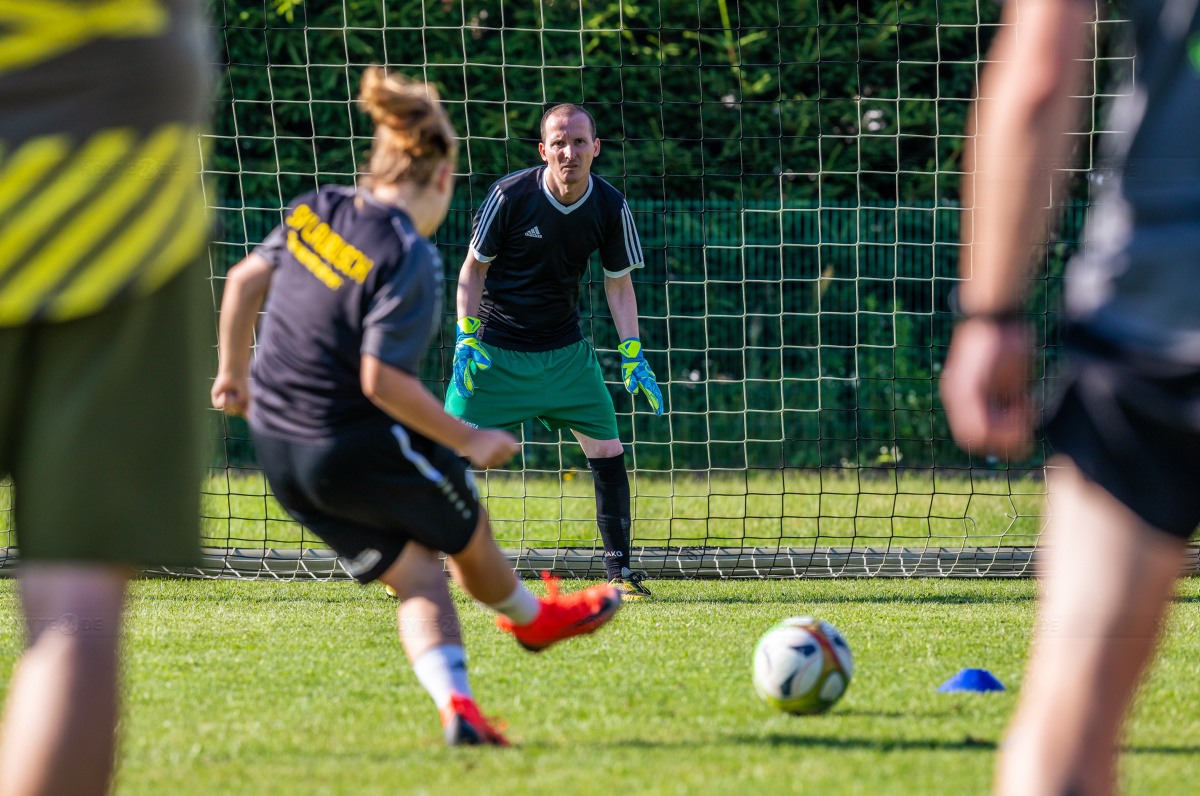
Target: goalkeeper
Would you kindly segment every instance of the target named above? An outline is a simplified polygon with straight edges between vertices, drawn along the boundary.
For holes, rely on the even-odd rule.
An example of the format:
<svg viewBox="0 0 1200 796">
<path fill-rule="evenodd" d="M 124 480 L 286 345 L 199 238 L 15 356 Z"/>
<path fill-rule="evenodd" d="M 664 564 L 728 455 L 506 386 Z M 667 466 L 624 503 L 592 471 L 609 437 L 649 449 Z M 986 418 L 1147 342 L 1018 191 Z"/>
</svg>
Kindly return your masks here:
<svg viewBox="0 0 1200 796">
<path fill-rule="evenodd" d="M 512 173 L 494 184 L 475 218 L 470 250 L 460 272 L 457 297 L 458 331 L 452 386 L 445 401 L 447 411 L 475 427 L 512 429 L 535 417 L 551 430 L 569 428 L 586 454 L 595 484 L 597 522 L 604 545 L 607 575 L 627 600 L 650 597 L 640 574 L 630 571 L 630 489 L 612 398 L 605 385 L 595 352 L 580 332 L 578 308 L 580 282 L 595 251 L 600 251 L 605 274 L 605 293 L 621 341 L 622 378 L 629 393 L 642 393 L 658 416 L 663 412 L 662 396 L 639 340 L 637 305 L 630 272 L 644 266 L 638 235 L 626 200 L 615 188 L 589 172 L 600 147 L 593 117 L 579 105 L 560 103 L 542 116 L 539 152 L 546 165 Z"/>
</svg>

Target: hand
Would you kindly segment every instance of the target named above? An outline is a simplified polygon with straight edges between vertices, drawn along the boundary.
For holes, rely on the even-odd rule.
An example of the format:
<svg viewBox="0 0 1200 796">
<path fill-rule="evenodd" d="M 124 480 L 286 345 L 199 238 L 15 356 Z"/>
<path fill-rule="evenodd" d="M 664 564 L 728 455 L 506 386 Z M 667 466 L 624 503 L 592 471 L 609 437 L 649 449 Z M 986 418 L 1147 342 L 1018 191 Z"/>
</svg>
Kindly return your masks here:
<svg viewBox="0 0 1200 796">
<path fill-rule="evenodd" d="M 246 417 L 251 401 L 251 394 L 248 375 L 234 375 L 224 371 L 219 371 L 211 390 L 211 400 L 213 408 L 222 409 L 226 415 Z"/>
<path fill-rule="evenodd" d="M 640 341 L 636 338 L 628 338 L 617 347 L 622 355 L 622 378 L 628 393 L 635 394 L 640 391 L 645 395 L 656 415 L 662 416 L 663 405 L 661 392 L 656 382 L 656 378 L 643 355 Z"/>
<path fill-rule="evenodd" d="M 520 443 L 510 434 L 501 430 L 475 429 L 461 452 L 478 468 L 485 469 L 499 466 L 507 462 L 520 451 Z"/>
<path fill-rule="evenodd" d="M 1031 449 L 1034 418 L 1028 393 L 1031 371 L 1029 333 L 1024 323 L 1002 322 L 984 318 L 962 320 L 955 329 L 940 384 L 940 390 L 953 436 L 962 448 L 977 455 L 994 455 L 1011 459 L 1025 458 Z"/>
<path fill-rule="evenodd" d="M 472 376 L 476 370 L 485 370 L 491 367 L 491 358 L 475 336 L 481 322 L 475 317 L 464 317 L 458 321 L 458 331 L 453 362 L 453 386 L 458 395 L 464 399 L 472 396 L 475 388 Z"/>
</svg>

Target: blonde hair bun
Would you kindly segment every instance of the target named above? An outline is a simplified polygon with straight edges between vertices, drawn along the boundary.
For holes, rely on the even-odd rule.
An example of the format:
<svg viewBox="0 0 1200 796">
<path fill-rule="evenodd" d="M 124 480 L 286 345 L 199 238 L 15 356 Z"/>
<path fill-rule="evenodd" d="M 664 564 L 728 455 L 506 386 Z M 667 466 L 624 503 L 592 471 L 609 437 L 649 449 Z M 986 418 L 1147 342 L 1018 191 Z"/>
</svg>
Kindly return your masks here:
<svg viewBox="0 0 1200 796">
<path fill-rule="evenodd" d="M 397 73 L 389 73 L 379 66 L 371 66 L 363 74 L 359 97 L 360 107 L 370 115 L 376 126 L 375 138 L 370 160 L 370 180 L 376 183 L 395 183 L 409 181 L 425 185 L 441 162 L 456 159 L 457 142 L 455 132 L 440 101 L 439 94 L 434 86 L 407 78 Z"/>
</svg>

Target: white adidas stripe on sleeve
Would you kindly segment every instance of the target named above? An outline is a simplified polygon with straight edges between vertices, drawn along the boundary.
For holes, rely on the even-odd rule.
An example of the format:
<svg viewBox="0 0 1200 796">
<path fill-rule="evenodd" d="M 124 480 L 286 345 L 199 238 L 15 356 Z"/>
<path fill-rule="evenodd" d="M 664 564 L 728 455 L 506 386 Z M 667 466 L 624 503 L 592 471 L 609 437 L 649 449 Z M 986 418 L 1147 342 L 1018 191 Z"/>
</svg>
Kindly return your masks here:
<svg viewBox="0 0 1200 796">
<path fill-rule="evenodd" d="M 627 202 L 623 202 L 621 210 L 622 232 L 628 260 L 628 267 L 616 272 L 605 270 L 605 275 L 610 278 L 617 278 L 625 275 L 635 269 L 644 267 L 644 258 L 641 248 L 639 238 L 631 211 L 628 206 Z"/>
<path fill-rule="evenodd" d="M 498 186 L 494 186 L 479 213 L 480 222 L 471 240 L 470 247 L 476 258 L 482 261 L 490 261 L 491 257 L 485 260 L 477 255 L 486 237 L 492 223 L 505 199 L 504 194 L 500 191 Z"/>
<path fill-rule="evenodd" d="M 630 261 L 634 266 L 644 264 L 644 257 L 640 243 L 640 238 L 637 231 L 635 221 L 627 202 L 623 204 L 623 213 L 629 234 L 632 240 L 632 246 L 634 254 Z"/>
<path fill-rule="evenodd" d="M 634 222 L 634 215 L 629 208 L 629 202 L 621 202 L 620 207 L 620 229 L 625 239 L 625 257 L 629 257 L 629 267 L 618 271 L 605 271 L 605 275 L 613 277 L 623 276 L 636 268 L 642 268 L 646 263 L 642 254 L 642 241 L 637 236 L 637 227 Z"/>
</svg>

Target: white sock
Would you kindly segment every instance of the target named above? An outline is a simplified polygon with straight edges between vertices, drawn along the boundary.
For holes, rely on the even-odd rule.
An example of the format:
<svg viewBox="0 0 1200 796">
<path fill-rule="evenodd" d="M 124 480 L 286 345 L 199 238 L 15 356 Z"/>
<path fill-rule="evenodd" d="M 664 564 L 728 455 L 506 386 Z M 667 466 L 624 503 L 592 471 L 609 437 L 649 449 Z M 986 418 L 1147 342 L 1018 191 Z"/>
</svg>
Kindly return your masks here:
<svg viewBox="0 0 1200 796">
<path fill-rule="evenodd" d="M 527 625 L 534 621 L 540 612 L 541 605 L 537 598 L 519 580 L 514 590 L 507 598 L 496 603 L 489 604 L 491 608 L 512 620 L 515 624 L 520 626 Z"/>
<path fill-rule="evenodd" d="M 463 647 L 458 645 L 442 645 L 426 651 L 413 665 L 413 669 L 421 684 L 431 696 L 439 710 L 449 704 L 453 692 L 468 697 L 472 697 Z"/>
</svg>

